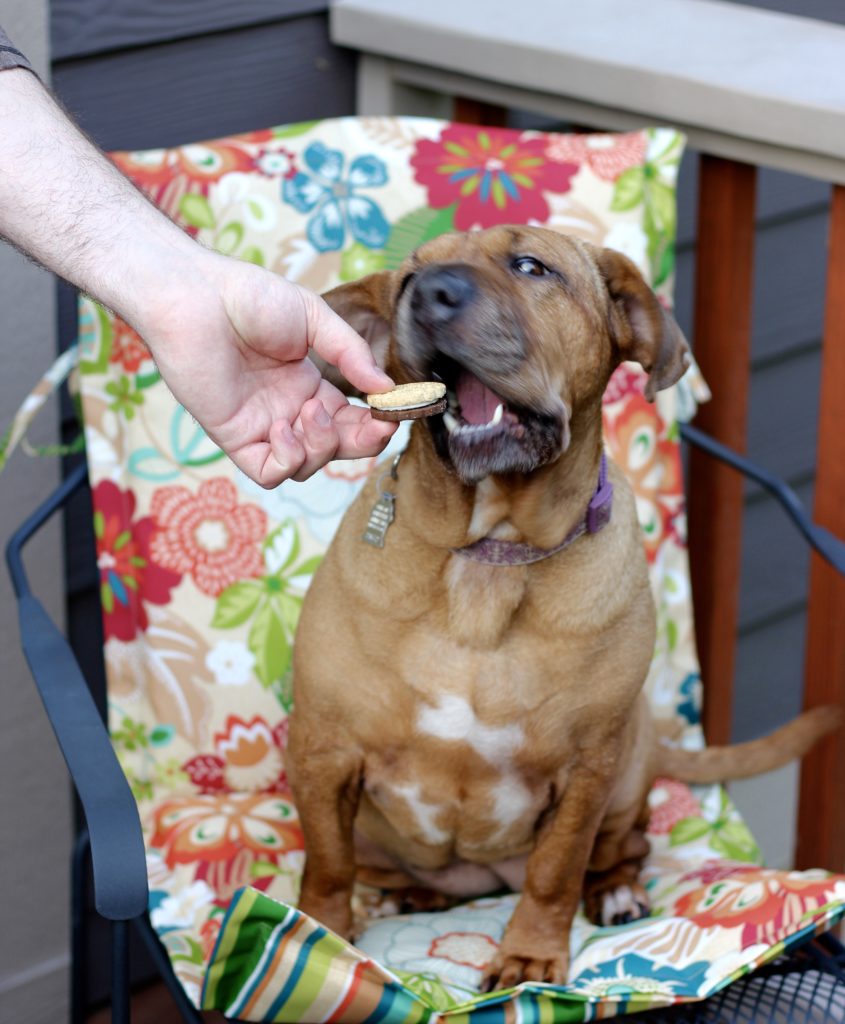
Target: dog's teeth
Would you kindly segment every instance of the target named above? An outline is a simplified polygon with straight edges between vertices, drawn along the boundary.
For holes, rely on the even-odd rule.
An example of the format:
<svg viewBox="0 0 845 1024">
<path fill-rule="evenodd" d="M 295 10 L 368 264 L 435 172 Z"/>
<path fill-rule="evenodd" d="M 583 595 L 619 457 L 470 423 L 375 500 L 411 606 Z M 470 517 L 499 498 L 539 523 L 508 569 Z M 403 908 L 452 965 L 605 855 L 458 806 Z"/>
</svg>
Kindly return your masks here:
<svg viewBox="0 0 845 1024">
<path fill-rule="evenodd" d="M 446 427 L 450 434 L 456 429 L 458 428 L 458 422 L 454 415 L 448 410 L 443 413 L 443 420 Z"/>
<path fill-rule="evenodd" d="M 498 425 L 502 418 L 504 411 L 504 405 L 501 403 L 497 406 L 489 425 L 495 426 Z"/>
</svg>

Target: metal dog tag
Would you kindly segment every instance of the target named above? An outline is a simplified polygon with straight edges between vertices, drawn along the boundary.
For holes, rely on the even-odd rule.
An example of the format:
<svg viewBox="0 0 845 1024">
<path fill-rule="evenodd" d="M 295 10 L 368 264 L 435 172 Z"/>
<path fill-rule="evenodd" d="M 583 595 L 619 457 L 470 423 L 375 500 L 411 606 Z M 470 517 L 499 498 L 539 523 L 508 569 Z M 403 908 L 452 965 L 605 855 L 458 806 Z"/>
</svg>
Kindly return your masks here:
<svg viewBox="0 0 845 1024">
<path fill-rule="evenodd" d="M 395 509 L 396 495 L 383 488 L 382 484 L 388 477 L 394 481 L 398 480 L 397 468 L 402 455 L 400 451 L 394 458 L 388 471 L 382 474 L 378 481 L 377 486 L 382 489 L 381 495 L 372 508 L 366 528 L 361 539 L 372 546 L 379 548 L 384 547 L 386 533 L 388 528 L 395 519 Z"/>
<path fill-rule="evenodd" d="M 370 514 L 366 529 L 362 536 L 363 541 L 375 547 L 382 548 L 384 547 L 386 533 L 388 528 L 395 518 L 395 506 L 396 496 L 390 492 L 384 491 L 373 507 Z"/>
</svg>

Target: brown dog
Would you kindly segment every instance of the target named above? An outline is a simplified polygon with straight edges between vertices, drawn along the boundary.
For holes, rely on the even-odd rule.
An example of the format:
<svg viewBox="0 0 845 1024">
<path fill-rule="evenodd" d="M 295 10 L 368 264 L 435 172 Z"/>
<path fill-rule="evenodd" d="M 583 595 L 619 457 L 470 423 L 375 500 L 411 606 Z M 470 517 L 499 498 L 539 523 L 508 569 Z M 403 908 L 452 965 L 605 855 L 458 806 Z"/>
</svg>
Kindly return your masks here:
<svg viewBox="0 0 845 1024">
<path fill-rule="evenodd" d="M 441 378 L 450 389 L 452 412 L 415 424 L 394 485 L 397 513 L 382 550 L 361 542 L 378 490 L 373 479 L 349 510 L 312 584 L 303 608 L 294 654 L 295 711 L 291 720 L 288 765 L 308 850 L 300 907 L 342 935 L 351 932 L 350 894 L 357 874 L 385 887 L 416 885 L 467 898 L 508 885 L 523 892 L 487 975 L 488 986 L 567 979 L 569 927 L 582 894 L 591 918 L 608 924 L 647 914 L 647 896 L 636 878 L 645 853 L 646 796 L 658 772 L 689 781 L 713 781 L 767 770 L 803 752 L 833 721 L 826 711 L 807 714 L 764 741 L 699 753 L 669 750 L 658 743 L 642 690 L 655 644 L 655 615 L 632 493 L 614 465 L 608 472 L 615 492 L 609 524 L 533 564 L 484 564 L 454 552 L 485 537 L 553 550 L 583 521 L 599 480 L 602 445 L 601 401 L 609 376 L 621 360 L 637 360 L 649 373 L 647 396 L 679 379 L 689 361 L 687 343 L 628 258 L 546 230 L 520 227 L 441 237 L 424 245 L 396 272 L 378 274 L 328 293 L 328 302 L 366 338 L 396 382 Z"/>
</svg>

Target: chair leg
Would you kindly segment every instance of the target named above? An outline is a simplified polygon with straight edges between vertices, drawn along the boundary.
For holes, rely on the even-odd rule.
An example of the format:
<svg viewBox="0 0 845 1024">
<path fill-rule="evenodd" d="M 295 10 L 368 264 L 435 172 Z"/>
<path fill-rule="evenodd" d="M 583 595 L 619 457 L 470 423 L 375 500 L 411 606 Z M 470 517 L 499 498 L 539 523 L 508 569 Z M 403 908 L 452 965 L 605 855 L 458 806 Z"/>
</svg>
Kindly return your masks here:
<svg viewBox="0 0 845 1024">
<path fill-rule="evenodd" d="M 87 1007 L 87 962 L 88 936 L 86 906 L 86 875 L 90 845 L 90 839 L 87 829 L 83 827 L 77 835 L 72 852 L 71 869 L 71 966 L 70 993 L 70 1024 L 84 1024 Z"/>
<path fill-rule="evenodd" d="M 142 916 L 133 922 L 162 978 L 166 985 L 183 1020 L 189 1024 L 203 1024 L 203 1018 L 200 1012 L 193 1006 L 181 984 L 174 973 L 170 960 L 164 947 L 155 932 L 147 916 Z"/>
<path fill-rule="evenodd" d="M 112 969 L 111 1018 L 112 1024 L 130 1024 L 129 942 L 129 921 L 112 921 Z"/>
</svg>

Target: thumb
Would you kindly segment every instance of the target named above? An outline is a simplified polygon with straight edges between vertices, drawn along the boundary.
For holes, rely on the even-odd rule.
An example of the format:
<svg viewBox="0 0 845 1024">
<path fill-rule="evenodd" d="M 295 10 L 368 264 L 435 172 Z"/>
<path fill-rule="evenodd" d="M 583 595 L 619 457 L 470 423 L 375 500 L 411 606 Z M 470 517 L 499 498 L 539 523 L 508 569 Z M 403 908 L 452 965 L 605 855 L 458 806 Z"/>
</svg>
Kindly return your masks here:
<svg viewBox="0 0 845 1024">
<path fill-rule="evenodd" d="M 364 394 L 383 392 L 392 388 L 395 382 L 377 365 L 370 346 L 315 293 L 306 293 L 306 311 L 309 345 L 327 362 L 335 366 L 347 381 Z"/>
</svg>

